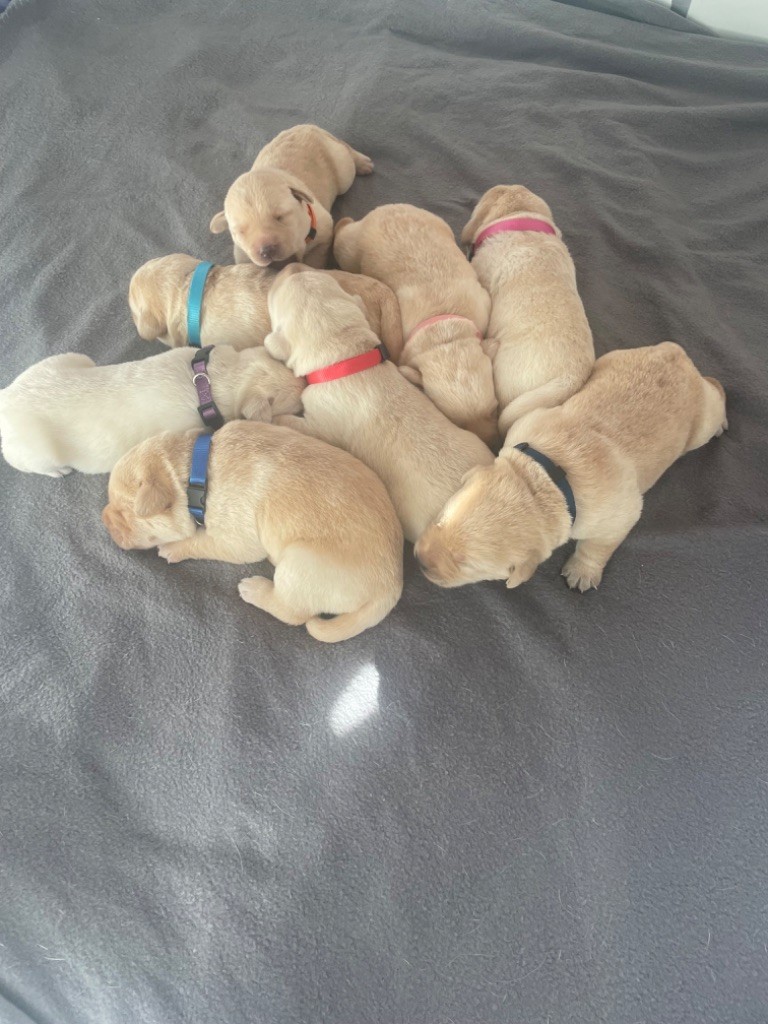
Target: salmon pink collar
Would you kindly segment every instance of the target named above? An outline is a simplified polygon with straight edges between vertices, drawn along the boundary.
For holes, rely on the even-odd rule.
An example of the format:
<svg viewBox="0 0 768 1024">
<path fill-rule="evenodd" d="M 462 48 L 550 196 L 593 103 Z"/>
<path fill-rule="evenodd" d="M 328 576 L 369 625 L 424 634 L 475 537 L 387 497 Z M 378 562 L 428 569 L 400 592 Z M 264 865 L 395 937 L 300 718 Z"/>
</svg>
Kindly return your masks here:
<svg viewBox="0 0 768 1024">
<path fill-rule="evenodd" d="M 369 369 L 386 361 L 389 357 L 385 346 L 381 344 L 374 348 L 356 356 L 345 359 L 318 370 L 306 374 L 305 378 L 308 385 L 325 383 L 358 373 L 364 370 Z"/>
<path fill-rule="evenodd" d="M 556 235 L 556 229 L 548 222 L 534 217 L 522 216 L 520 217 L 506 218 L 493 222 L 480 232 L 469 249 L 468 257 L 470 262 L 483 242 L 494 235 L 513 231 L 530 231 Z"/>
<path fill-rule="evenodd" d="M 467 317 L 456 314 L 439 314 L 425 319 L 418 323 L 411 331 L 406 340 L 406 345 L 420 331 L 439 322 L 451 320 L 455 320 L 464 321 L 472 325 L 479 340 L 483 338 L 482 334 L 477 328 L 473 321 Z"/>
</svg>

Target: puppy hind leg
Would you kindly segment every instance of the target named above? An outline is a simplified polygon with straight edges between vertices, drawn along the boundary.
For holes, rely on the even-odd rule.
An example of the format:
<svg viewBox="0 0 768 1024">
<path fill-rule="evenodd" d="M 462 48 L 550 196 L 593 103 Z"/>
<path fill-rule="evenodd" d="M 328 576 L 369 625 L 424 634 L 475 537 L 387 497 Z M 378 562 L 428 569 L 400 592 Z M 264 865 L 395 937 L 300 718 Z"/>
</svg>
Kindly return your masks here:
<svg viewBox="0 0 768 1024">
<path fill-rule="evenodd" d="M 351 154 L 355 165 L 356 174 L 360 176 L 370 175 L 374 169 L 374 162 L 370 157 L 360 152 L 355 150 L 350 147 Z"/>
<path fill-rule="evenodd" d="M 312 617 L 312 613 L 292 606 L 283 596 L 274 582 L 260 576 L 253 576 L 242 580 L 237 588 L 243 600 L 264 611 L 288 625 L 303 625 Z M 280 566 L 274 574 L 277 580 Z"/>
<path fill-rule="evenodd" d="M 702 377 L 702 410 L 692 431 L 686 451 L 691 451 L 702 446 L 714 437 L 720 436 L 728 427 L 725 392 L 721 384 L 714 378 Z"/>
</svg>

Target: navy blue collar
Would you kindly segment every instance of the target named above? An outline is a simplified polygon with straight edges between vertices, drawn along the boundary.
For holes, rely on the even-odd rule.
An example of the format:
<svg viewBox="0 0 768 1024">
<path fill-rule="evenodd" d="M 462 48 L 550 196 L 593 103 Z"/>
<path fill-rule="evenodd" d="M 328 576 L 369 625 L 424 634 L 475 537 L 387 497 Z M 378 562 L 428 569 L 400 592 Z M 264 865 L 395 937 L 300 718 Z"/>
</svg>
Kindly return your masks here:
<svg viewBox="0 0 768 1024">
<path fill-rule="evenodd" d="M 188 509 L 198 526 L 205 526 L 205 509 L 206 505 L 208 464 L 213 435 L 206 433 L 199 435 L 195 441 L 192 454 L 192 460 L 187 490 Z"/>
<path fill-rule="evenodd" d="M 203 295 L 208 274 L 215 264 L 211 262 L 201 262 L 195 269 L 192 275 L 189 288 L 187 302 L 187 324 L 188 344 L 193 347 L 201 348 L 200 324 Z"/>
<path fill-rule="evenodd" d="M 576 517 L 576 504 L 574 495 L 564 470 L 545 455 L 524 442 L 513 446 L 518 450 L 531 458 L 541 466 L 561 492 L 565 499 L 572 525 Z"/>
</svg>

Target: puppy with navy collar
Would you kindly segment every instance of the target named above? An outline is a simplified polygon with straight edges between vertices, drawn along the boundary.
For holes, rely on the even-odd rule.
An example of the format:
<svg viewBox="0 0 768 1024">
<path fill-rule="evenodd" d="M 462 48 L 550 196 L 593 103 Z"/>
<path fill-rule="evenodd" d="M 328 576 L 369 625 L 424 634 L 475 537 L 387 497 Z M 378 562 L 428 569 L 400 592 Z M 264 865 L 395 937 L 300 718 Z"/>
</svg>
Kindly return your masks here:
<svg viewBox="0 0 768 1024">
<path fill-rule="evenodd" d="M 403 535 L 387 492 L 375 474 L 352 456 L 317 440 L 277 426 L 243 422 L 228 424 L 211 436 L 197 431 L 166 433 L 143 442 L 123 457 L 114 468 L 109 481 L 109 502 L 101 516 L 113 539 L 123 549 L 145 549 L 158 546 L 158 554 L 172 564 L 189 559 L 209 559 L 242 564 L 267 559 L 275 566 L 274 580 L 258 574 L 241 580 L 239 591 L 242 599 L 290 625 L 303 625 L 314 638 L 328 643 L 345 640 L 380 622 L 398 602 L 402 589 Z"/>
<path fill-rule="evenodd" d="M 357 175 L 368 175 L 374 170 L 371 159 L 316 125 L 304 124 L 282 131 L 261 150 L 249 171 L 239 176 L 230 187 L 225 198 L 223 210 L 213 216 L 209 229 L 218 235 L 228 228 L 234 243 L 235 263 L 251 262 L 263 267 L 295 258 L 316 268 L 325 267 L 333 236 L 331 208 L 337 197 L 349 189 Z"/>
<path fill-rule="evenodd" d="M 556 410 L 538 409 L 512 425 L 501 453 L 492 466 L 475 469 L 417 543 L 415 553 L 427 578 L 445 588 L 486 580 L 504 579 L 510 589 L 526 582 L 553 551 L 572 537 L 578 544 L 562 570 L 569 586 L 583 592 L 600 584 L 606 564 L 641 516 L 644 494 L 680 456 L 703 445 L 727 427 L 724 390 L 717 380 L 702 376 L 680 346 L 667 341 L 656 346 L 611 352 L 598 360 L 585 387 Z"/>
<path fill-rule="evenodd" d="M 499 430 L 503 439 L 514 421 L 536 408 L 552 408 L 563 403 L 586 382 L 594 362 L 593 338 L 577 288 L 574 264 L 545 201 L 521 185 L 497 185 L 482 195 L 462 233 L 462 243 L 470 247 L 470 260 L 479 280 L 492 297 L 488 336 L 498 345 L 493 356 L 493 378 L 499 405 Z"/>
<path fill-rule="evenodd" d="M 225 421 L 238 418 L 270 421 L 273 415 L 299 412 L 304 383 L 261 348 L 239 351 L 224 345 L 205 349 L 176 349 L 147 359 L 115 365 L 98 366 L 86 354 L 68 353 L 52 356 L 30 367 L 0 393 L 0 436 L 4 458 L 17 469 L 59 478 L 74 470 L 86 473 L 108 473 L 120 457 L 141 441 L 165 430 L 181 430 L 202 426 L 215 427 Z"/>
<path fill-rule="evenodd" d="M 194 338 L 199 345 L 227 344 L 239 349 L 262 344 L 271 327 L 268 306 L 268 294 L 278 271 L 249 264 L 231 265 L 214 265 L 185 254 L 177 253 L 149 260 L 134 273 L 129 288 L 129 307 L 139 335 L 146 340 L 158 340 L 172 347 L 189 345 Z M 335 279 L 348 294 L 360 296 L 366 317 L 373 331 L 380 337 L 395 361 L 399 356 L 403 342 L 399 307 L 394 293 L 382 283 L 367 276 L 336 271 L 324 271 Z"/>
</svg>

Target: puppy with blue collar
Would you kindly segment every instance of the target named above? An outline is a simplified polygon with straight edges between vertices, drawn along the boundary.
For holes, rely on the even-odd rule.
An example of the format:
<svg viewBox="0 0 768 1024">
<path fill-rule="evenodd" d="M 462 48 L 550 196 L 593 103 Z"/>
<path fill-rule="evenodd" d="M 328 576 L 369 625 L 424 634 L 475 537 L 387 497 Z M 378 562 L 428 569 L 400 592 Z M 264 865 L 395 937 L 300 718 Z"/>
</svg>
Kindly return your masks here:
<svg viewBox="0 0 768 1024">
<path fill-rule="evenodd" d="M 158 554 L 172 564 L 189 559 L 209 559 L 242 564 L 268 559 L 275 567 L 274 580 L 258 574 L 241 580 L 239 591 L 242 599 L 290 625 L 303 625 L 316 640 L 337 643 L 379 623 L 398 602 L 402 589 L 403 535 L 394 508 L 380 479 L 350 454 L 286 428 L 256 423 L 229 423 L 213 435 L 193 431 L 166 433 L 143 442 L 122 458 L 112 472 L 103 520 L 114 541 L 125 550 L 158 547 Z"/>
<path fill-rule="evenodd" d="M 641 516 L 644 494 L 680 456 L 703 445 L 727 427 L 724 390 L 717 380 L 702 376 L 680 346 L 668 341 L 657 346 L 612 352 L 600 358 L 584 388 L 558 408 L 535 410 L 512 425 L 501 453 L 493 465 L 472 470 L 434 522 L 419 539 L 414 551 L 428 580 L 447 588 L 484 580 L 504 579 L 510 589 L 526 582 L 554 550 L 573 537 L 577 546 L 562 570 L 569 587 L 583 592 L 600 584 L 606 564 Z"/>
</svg>

